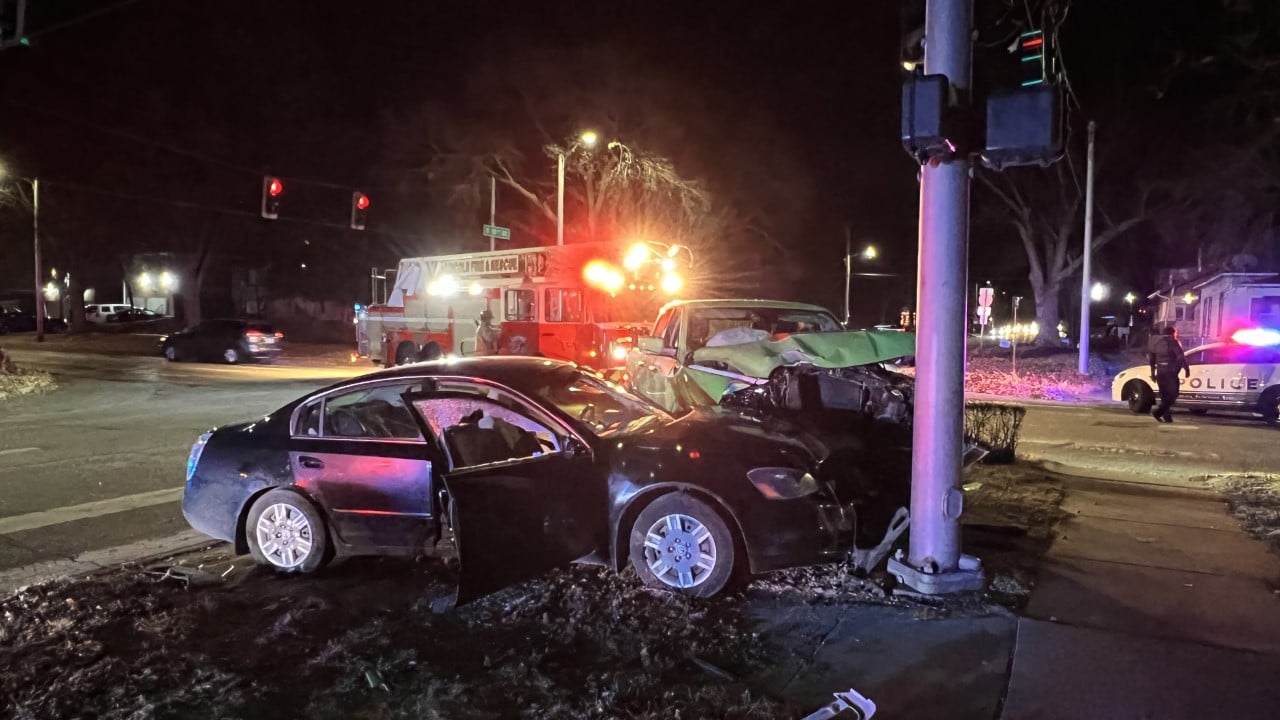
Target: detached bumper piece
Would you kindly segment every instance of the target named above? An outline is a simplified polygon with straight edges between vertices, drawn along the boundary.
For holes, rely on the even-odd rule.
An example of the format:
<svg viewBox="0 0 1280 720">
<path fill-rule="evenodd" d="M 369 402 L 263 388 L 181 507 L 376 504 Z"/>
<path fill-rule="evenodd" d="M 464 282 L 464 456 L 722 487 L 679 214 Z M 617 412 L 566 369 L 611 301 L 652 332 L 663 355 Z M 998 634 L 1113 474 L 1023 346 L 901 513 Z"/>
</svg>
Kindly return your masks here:
<svg viewBox="0 0 1280 720">
<path fill-rule="evenodd" d="M 825 369 L 810 365 L 798 365 L 776 369 L 765 384 L 740 390 L 725 397 L 722 403 L 762 411 L 778 410 L 789 411 L 840 410 L 863 414 L 870 418 L 909 426 L 911 422 L 913 394 L 910 380 L 872 366 L 859 366 L 836 369 Z"/>
</svg>

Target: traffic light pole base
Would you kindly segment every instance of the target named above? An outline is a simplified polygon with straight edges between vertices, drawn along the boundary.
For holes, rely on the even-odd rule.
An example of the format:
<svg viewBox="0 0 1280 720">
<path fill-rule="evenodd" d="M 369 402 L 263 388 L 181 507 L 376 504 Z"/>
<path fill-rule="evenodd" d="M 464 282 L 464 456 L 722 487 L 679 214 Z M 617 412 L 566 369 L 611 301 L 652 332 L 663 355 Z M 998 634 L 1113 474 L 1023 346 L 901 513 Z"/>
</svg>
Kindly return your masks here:
<svg viewBox="0 0 1280 720">
<path fill-rule="evenodd" d="M 985 578 L 980 559 L 974 556 L 960 555 L 958 569 L 947 572 L 931 572 L 908 565 L 901 550 L 893 557 L 888 560 L 887 569 L 899 582 L 917 592 L 927 595 L 940 595 L 980 590 L 985 587 Z"/>
</svg>

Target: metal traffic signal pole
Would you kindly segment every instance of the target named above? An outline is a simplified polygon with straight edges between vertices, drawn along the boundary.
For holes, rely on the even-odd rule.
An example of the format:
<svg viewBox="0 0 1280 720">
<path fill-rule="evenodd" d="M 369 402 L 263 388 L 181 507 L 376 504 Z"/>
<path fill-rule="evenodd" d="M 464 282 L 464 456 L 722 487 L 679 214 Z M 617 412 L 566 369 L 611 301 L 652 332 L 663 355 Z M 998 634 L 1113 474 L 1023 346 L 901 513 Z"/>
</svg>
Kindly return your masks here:
<svg viewBox="0 0 1280 720">
<path fill-rule="evenodd" d="M 1095 144 L 1096 123 L 1091 120 L 1088 124 L 1088 137 L 1085 212 L 1082 255 L 1081 313 L 1080 318 L 1078 372 L 1082 375 L 1089 375 L 1090 318 L 1092 286 L 1092 275 L 1091 264 L 1093 229 L 1093 207 Z"/>
<path fill-rule="evenodd" d="M 964 364 L 967 329 L 967 258 L 970 163 L 964 152 L 928 161 L 921 169 L 917 308 L 916 388 L 914 406 L 911 509 L 909 550 L 905 564 L 899 557 L 890 561 L 889 570 L 904 584 L 922 593 L 937 594 L 982 588 L 983 579 L 979 560 L 961 554 L 959 520 L 964 503 L 960 485 L 963 446 Z M 926 8 L 925 35 L 925 75 L 945 75 L 964 112 L 970 83 L 972 0 L 929 0 Z"/>
</svg>

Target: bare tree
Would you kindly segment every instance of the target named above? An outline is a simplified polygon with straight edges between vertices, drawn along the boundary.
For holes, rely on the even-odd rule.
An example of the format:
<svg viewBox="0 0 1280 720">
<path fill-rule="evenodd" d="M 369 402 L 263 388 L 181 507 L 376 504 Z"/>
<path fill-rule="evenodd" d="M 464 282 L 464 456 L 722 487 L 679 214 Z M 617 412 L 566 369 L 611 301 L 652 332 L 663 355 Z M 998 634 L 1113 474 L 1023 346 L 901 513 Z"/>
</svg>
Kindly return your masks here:
<svg viewBox="0 0 1280 720">
<path fill-rule="evenodd" d="M 1066 162 L 1059 162 L 1049 169 L 1027 168 L 1010 169 L 1002 173 L 984 172 L 978 175 L 982 185 L 998 203 L 997 211 L 1016 233 L 1028 263 L 1028 276 L 1034 297 L 1038 330 L 1036 344 L 1059 345 L 1060 298 L 1066 282 L 1079 271 L 1083 258 L 1080 252 L 1084 194 Z M 1137 193 L 1126 214 L 1116 221 L 1106 212 L 1096 213 L 1102 220 L 1102 229 L 1094 234 L 1091 251 L 1096 252 L 1134 228 L 1147 219 L 1152 190 L 1148 188 Z"/>
</svg>

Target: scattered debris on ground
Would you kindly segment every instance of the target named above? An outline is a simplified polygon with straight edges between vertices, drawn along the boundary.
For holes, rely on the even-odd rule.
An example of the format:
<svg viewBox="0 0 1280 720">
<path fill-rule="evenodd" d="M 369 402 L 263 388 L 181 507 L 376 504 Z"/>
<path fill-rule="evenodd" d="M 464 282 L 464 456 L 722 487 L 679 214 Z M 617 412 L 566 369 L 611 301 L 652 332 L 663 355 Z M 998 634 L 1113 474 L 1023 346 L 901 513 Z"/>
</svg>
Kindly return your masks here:
<svg viewBox="0 0 1280 720">
<path fill-rule="evenodd" d="M 1208 478 L 1208 484 L 1222 493 L 1232 515 L 1240 521 L 1244 530 L 1259 539 L 1269 543 L 1275 550 L 1280 550 L 1280 476 L 1260 474 L 1256 475 L 1234 475 Z"/>
<path fill-rule="evenodd" d="M 797 718 L 814 708 L 796 708 L 742 681 L 770 664 L 769 639 L 753 631 L 752 608 L 817 604 L 892 605 L 922 620 L 1004 612 L 1027 598 L 1040 554 L 1047 546 L 1063 492 L 1053 476 L 1029 465 L 978 466 L 966 473 L 965 548 L 982 557 L 991 583 L 987 592 L 936 599 L 903 591 L 881 570 L 866 578 L 842 565 L 791 570 L 757 578 L 744 592 L 700 601 L 644 587 L 633 574 L 580 565 L 505 590 L 448 613 L 435 611 L 452 589 L 452 572 L 436 562 L 360 558 L 336 564 L 311 577 L 287 577 L 250 565 L 221 545 L 157 565 L 133 565 L 89 578 L 24 589 L 0 605 L 0 716 L 23 718 L 510 718 Z"/>
<path fill-rule="evenodd" d="M 13 363 L 4 349 L 0 347 L 0 400 L 26 395 L 46 393 L 53 390 L 57 387 L 51 375 L 43 371 L 20 368 Z"/>
</svg>

